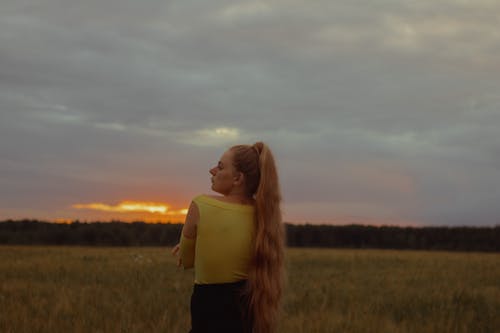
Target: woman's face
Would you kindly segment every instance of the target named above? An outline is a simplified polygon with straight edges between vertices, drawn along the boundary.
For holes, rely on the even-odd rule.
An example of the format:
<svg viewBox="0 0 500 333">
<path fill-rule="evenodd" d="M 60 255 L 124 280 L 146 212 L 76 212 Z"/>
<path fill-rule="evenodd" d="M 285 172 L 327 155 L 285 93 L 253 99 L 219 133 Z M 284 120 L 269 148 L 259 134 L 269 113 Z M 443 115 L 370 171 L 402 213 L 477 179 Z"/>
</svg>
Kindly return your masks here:
<svg viewBox="0 0 500 333">
<path fill-rule="evenodd" d="M 234 185 L 237 173 L 233 165 L 233 152 L 229 150 L 223 154 L 218 163 L 217 166 L 213 167 L 209 171 L 212 176 L 211 178 L 212 182 L 212 190 L 221 194 L 226 195 L 230 193 Z"/>
</svg>

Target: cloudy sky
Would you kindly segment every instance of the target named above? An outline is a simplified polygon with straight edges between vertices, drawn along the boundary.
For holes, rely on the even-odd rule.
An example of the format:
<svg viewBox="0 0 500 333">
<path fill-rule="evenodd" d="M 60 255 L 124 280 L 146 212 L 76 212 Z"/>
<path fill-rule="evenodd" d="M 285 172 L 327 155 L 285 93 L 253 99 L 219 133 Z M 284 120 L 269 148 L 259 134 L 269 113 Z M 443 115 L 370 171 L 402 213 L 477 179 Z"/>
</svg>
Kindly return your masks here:
<svg viewBox="0 0 500 333">
<path fill-rule="evenodd" d="M 421 1 L 400 0 L 250 1 L 87 0 L 0 0 L 0 219 L 35 218 L 59 221 L 108 219 L 161 221 L 180 220 L 193 195 L 210 192 L 209 169 L 226 149 L 236 143 L 268 142 L 276 156 L 281 178 L 285 221 L 300 223 L 435 225 L 500 225 L 500 2 L 493 0 L 443 0 Z"/>
</svg>

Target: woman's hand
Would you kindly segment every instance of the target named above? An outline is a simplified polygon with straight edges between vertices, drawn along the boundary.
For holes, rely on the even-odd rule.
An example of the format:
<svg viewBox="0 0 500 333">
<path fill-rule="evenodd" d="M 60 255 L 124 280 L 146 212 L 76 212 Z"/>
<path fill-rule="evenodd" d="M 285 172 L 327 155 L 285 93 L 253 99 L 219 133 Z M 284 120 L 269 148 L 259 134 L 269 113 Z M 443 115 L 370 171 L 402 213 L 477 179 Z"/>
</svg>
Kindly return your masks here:
<svg viewBox="0 0 500 333">
<path fill-rule="evenodd" d="M 173 256 L 178 257 L 177 260 L 177 267 L 180 267 L 182 263 L 179 255 L 180 247 L 180 243 L 179 243 L 172 248 L 171 253 Z"/>
</svg>

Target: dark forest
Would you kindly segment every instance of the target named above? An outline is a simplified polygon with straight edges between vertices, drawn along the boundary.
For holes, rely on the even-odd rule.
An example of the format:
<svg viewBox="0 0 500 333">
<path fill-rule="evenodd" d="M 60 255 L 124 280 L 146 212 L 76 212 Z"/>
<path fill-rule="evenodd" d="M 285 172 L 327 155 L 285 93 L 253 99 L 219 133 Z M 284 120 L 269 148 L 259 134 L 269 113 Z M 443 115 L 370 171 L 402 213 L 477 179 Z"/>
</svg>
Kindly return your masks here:
<svg viewBox="0 0 500 333">
<path fill-rule="evenodd" d="M 424 250 L 469 251 L 500 252 L 500 226 L 490 227 L 417 227 L 377 226 L 355 225 L 305 225 L 285 224 L 288 247 L 352 248 L 375 249 L 401 249 Z M 177 243 L 183 224 L 159 223 L 155 224 L 140 222 L 127 223 L 118 221 L 84 223 L 77 221 L 66 224 L 59 224 L 33 220 L 9 220 L 0 222 L 0 244 L 21 245 L 71 245 L 94 246 L 172 246 Z"/>
</svg>

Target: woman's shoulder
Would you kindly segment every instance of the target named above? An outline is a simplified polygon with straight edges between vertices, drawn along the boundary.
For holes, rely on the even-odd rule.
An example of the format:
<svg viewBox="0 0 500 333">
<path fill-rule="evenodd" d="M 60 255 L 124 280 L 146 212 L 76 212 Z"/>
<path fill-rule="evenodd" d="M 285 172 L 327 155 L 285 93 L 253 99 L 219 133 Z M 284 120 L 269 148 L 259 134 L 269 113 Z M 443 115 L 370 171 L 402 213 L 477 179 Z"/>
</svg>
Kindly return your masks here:
<svg viewBox="0 0 500 333">
<path fill-rule="evenodd" d="M 253 205 L 240 204 L 229 200 L 223 196 L 217 195 L 205 194 L 201 194 L 196 196 L 193 200 L 194 203 L 199 204 L 203 203 L 212 206 L 220 207 L 221 208 L 242 209 L 246 210 L 247 209 L 253 209 Z"/>
<path fill-rule="evenodd" d="M 197 203 L 202 203 L 200 202 L 209 203 L 225 203 L 226 201 L 224 197 L 222 196 L 207 194 L 198 194 L 193 198 L 192 202 Z"/>
<path fill-rule="evenodd" d="M 222 196 L 213 195 L 207 194 L 198 194 L 192 199 L 192 203 L 198 204 L 203 203 L 220 202 L 224 202 L 218 198 L 222 198 Z"/>
<path fill-rule="evenodd" d="M 204 194 L 197 194 L 199 195 L 195 195 L 192 200 L 194 202 L 202 200 L 201 201 L 208 199 L 213 199 L 217 196 L 214 195 Z"/>
</svg>

